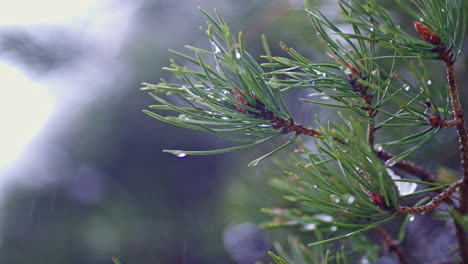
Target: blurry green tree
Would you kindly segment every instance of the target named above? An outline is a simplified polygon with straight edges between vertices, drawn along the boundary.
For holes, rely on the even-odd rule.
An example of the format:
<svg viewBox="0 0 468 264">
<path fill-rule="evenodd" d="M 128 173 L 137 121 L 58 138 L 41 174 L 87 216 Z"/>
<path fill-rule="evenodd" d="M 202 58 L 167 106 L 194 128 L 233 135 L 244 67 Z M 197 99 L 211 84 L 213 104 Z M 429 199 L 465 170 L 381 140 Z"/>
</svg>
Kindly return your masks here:
<svg viewBox="0 0 468 264">
<path fill-rule="evenodd" d="M 252 161 L 249 165 L 255 166 L 270 156 L 294 143 L 299 147 L 292 152 L 290 160 L 283 160 L 277 164 L 286 170 L 285 176 L 274 180 L 272 184 L 287 194 L 286 199 L 292 202 L 291 208 L 271 208 L 263 210 L 274 218 L 263 227 L 296 226 L 309 233 L 307 247 L 296 240 L 290 240 L 291 253 L 287 254 L 280 245 L 276 246 L 277 253 L 269 253 L 276 263 L 346 263 L 357 258 L 362 263 L 377 259 L 379 254 L 375 241 L 369 240 L 368 232 L 372 232 L 383 241 L 383 245 L 402 263 L 408 263 L 401 245 L 407 233 L 407 224 L 418 214 L 425 214 L 437 210 L 456 230 L 458 254 L 448 254 L 450 260 L 468 264 L 468 139 L 463 110 L 455 80 L 455 65 L 461 55 L 461 49 L 467 28 L 468 2 L 459 0 L 429 0 L 395 1 L 404 12 L 414 20 L 414 33 L 405 31 L 376 0 L 337 1 L 347 25 L 340 25 L 330 20 L 310 1 L 306 1 L 306 11 L 309 15 L 320 39 L 327 45 L 330 62 L 314 63 L 283 42 L 280 46 L 289 54 L 288 58 L 271 55 L 266 38 L 262 37 L 266 63 L 260 64 L 245 50 L 242 33 L 234 34 L 218 12 L 215 17 L 202 10 L 208 18 L 208 27 L 204 31 L 211 44 L 211 51 L 189 46 L 194 56 L 172 51 L 189 64 L 181 66 L 174 61 L 167 69 L 180 79 L 182 83 L 171 83 L 163 80 L 157 84 L 143 84 L 158 104 L 149 106 L 158 112 L 143 110 L 149 115 L 161 121 L 191 129 L 209 132 L 217 136 L 242 143 L 238 146 L 207 151 L 164 150 L 181 158 L 191 155 L 209 155 L 250 148 L 289 134 L 285 142 L 274 150 Z M 427 169 L 407 160 L 410 156 L 444 130 L 452 128 L 458 132 L 462 170 L 460 178 L 448 182 L 434 175 Z M 316 127 L 310 128 L 296 122 L 284 101 L 283 95 L 296 89 L 312 89 L 314 100 L 300 99 L 302 102 L 339 109 L 340 122 L 323 122 L 317 117 Z M 446 83 L 437 83 L 428 68 L 432 61 L 439 62 L 444 66 L 447 76 Z M 399 225 L 398 238 L 394 239 L 381 225 L 391 222 Z M 406 136 L 390 137 L 377 135 L 383 131 L 394 131 L 405 130 Z M 177 100 L 169 101 L 159 94 L 177 96 Z M 177 112 L 175 116 L 162 116 L 161 111 Z M 300 141 L 298 136 L 305 136 L 306 141 Z M 402 71 L 408 66 L 409 72 Z"/>
</svg>

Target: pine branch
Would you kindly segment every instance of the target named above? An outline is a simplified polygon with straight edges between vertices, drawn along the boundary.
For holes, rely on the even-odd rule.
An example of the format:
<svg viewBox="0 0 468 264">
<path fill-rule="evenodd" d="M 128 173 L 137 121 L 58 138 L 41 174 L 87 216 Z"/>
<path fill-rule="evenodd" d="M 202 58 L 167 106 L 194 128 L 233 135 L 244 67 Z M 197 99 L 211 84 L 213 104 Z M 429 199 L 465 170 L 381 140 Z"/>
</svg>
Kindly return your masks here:
<svg viewBox="0 0 468 264">
<path fill-rule="evenodd" d="M 452 184 L 436 196 L 431 199 L 427 204 L 419 206 L 414 207 L 406 206 L 400 206 L 399 210 L 396 214 L 414 214 L 418 213 L 423 214 L 430 212 L 437 208 L 440 204 L 446 200 L 455 192 L 462 186 L 463 182 L 464 181 L 460 180 Z"/>
</svg>

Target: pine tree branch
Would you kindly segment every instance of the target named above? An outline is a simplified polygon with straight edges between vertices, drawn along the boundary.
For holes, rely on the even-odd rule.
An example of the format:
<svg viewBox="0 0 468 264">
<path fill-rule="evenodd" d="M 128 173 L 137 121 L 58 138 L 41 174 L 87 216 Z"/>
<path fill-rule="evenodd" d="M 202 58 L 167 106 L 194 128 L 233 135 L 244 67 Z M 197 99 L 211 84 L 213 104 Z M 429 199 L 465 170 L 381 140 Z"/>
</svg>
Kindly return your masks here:
<svg viewBox="0 0 468 264">
<path fill-rule="evenodd" d="M 431 199 L 427 204 L 419 206 L 411 206 L 413 207 L 406 206 L 400 206 L 399 211 L 396 213 L 397 215 L 402 214 L 414 214 L 418 213 L 423 214 L 430 212 L 437 208 L 440 204 L 446 200 L 456 191 L 462 186 L 464 180 L 460 180 L 452 184 L 436 196 Z"/>
<path fill-rule="evenodd" d="M 394 252 L 395 254 L 398 258 L 400 264 L 404 264 L 407 263 L 405 259 L 403 250 L 399 245 L 395 244 L 393 239 L 381 226 L 378 226 L 372 230 L 383 240 L 384 247 L 388 248 L 389 252 Z"/>
<path fill-rule="evenodd" d="M 461 153 L 461 163 L 463 170 L 462 180 L 458 181 L 461 189 L 460 202 L 458 210 L 462 217 L 468 213 L 468 135 L 464 120 L 464 112 L 459 97 L 455 76 L 455 62 L 451 48 L 447 48 L 437 35 L 430 29 L 424 25 L 418 22 L 414 22 L 415 27 L 422 39 L 436 46 L 432 51 L 439 54 L 438 58 L 444 62 L 447 74 L 447 80 L 449 88 L 451 100 L 451 104 L 453 109 L 453 114 L 455 118 Z M 455 220 L 456 234 L 463 263 L 468 263 L 468 239 L 465 231 L 461 223 Z"/>
<path fill-rule="evenodd" d="M 441 52 L 441 57 L 444 61 L 447 69 L 447 77 L 450 91 L 452 107 L 453 107 L 455 117 L 461 120 L 457 127 L 461 153 L 461 161 L 463 169 L 463 180 L 461 186 L 461 190 L 459 212 L 462 217 L 468 213 L 468 136 L 464 121 L 463 109 L 460 102 L 456 85 L 454 63 L 450 51 Z M 464 263 L 468 263 L 468 240 L 466 232 L 461 224 L 457 221 L 455 221 L 455 225 L 457 233 L 457 238 L 460 250 Z"/>
</svg>

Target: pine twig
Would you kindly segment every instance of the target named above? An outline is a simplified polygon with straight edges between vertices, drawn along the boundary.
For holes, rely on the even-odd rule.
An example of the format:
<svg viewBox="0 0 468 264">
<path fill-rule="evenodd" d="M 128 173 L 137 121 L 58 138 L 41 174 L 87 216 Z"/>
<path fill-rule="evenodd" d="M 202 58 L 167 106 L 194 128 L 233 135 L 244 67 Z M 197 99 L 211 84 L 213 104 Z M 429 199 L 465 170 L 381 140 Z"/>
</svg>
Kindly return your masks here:
<svg viewBox="0 0 468 264">
<path fill-rule="evenodd" d="M 459 189 L 463 182 L 464 181 L 460 180 L 456 182 L 455 182 L 445 189 L 440 193 L 438 195 L 431 199 L 431 201 L 424 205 L 414 207 L 404 206 L 400 206 L 399 210 L 396 214 L 414 214 L 418 213 L 422 214 L 427 213 L 432 211 L 436 208 L 443 202 L 449 198 L 453 193 Z"/>
</svg>

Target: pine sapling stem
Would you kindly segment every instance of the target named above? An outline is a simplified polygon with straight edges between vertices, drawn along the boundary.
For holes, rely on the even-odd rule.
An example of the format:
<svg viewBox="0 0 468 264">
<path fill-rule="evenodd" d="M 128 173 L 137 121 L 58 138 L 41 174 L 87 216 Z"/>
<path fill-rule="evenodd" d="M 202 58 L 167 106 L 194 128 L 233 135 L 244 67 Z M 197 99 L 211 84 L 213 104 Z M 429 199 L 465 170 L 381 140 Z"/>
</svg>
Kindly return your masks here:
<svg viewBox="0 0 468 264">
<path fill-rule="evenodd" d="M 461 154 L 461 162 L 463 170 L 463 175 L 461 187 L 460 202 L 458 210 L 462 217 L 468 213 L 468 135 L 464 120 L 464 112 L 460 100 L 456 84 L 454 64 L 450 50 L 445 50 L 440 53 L 440 57 L 445 63 L 447 71 L 447 79 L 448 81 L 451 99 L 451 103 L 453 108 L 455 118 L 460 120 L 460 123 L 456 126 L 459 139 Z M 468 263 L 468 245 L 467 236 L 463 226 L 457 221 L 455 221 L 456 233 L 461 255 L 464 263 Z"/>
</svg>

